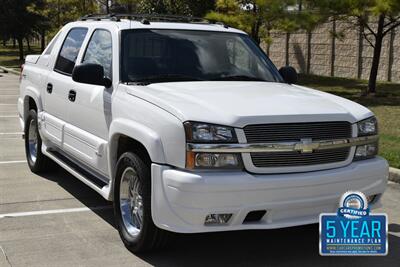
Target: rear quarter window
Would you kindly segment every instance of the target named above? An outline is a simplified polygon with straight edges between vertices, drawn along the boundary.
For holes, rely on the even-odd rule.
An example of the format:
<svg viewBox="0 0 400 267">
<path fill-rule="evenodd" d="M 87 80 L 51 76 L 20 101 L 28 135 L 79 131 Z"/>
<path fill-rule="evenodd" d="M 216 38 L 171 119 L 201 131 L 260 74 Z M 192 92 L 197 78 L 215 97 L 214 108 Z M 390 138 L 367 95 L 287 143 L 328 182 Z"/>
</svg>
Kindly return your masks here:
<svg viewBox="0 0 400 267">
<path fill-rule="evenodd" d="M 51 54 L 55 44 L 56 44 L 57 41 L 60 35 L 60 32 L 55 35 L 46 48 L 43 53 L 43 55 L 49 55 Z"/>
</svg>

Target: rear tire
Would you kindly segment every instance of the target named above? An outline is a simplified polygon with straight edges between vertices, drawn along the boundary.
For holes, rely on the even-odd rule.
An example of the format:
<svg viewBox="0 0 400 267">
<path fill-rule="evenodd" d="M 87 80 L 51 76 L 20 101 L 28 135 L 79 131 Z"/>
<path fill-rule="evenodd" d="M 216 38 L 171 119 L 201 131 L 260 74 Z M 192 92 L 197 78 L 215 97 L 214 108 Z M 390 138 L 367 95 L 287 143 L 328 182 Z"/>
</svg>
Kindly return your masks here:
<svg viewBox="0 0 400 267">
<path fill-rule="evenodd" d="M 36 110 L 33 109 L 29 111 L 28 116 L 25 123 L 24 131 L 25 137 L 25 149 L 28 165 L 32 172 L 39 174 L 40 173 L 47 171 L 51 169 L 51 160 L 43 154 L 41 149 L 42 147 L 42 140 L 39 133 L 38 124 L 38 119 Z"/>
<path fill-rule="evenodd" d="M 114 211 L 117 225 L 120 236 L 125 246 L 134 253 L 158 249 L 166 245 L 167 240 L 170 233 L 155 226 L 151 214 L 151 183 L 150 166 L 143 161 L 139 156 L 130 152 L 122 154 L 118 161 L 114 192 Z"/>
</svg>

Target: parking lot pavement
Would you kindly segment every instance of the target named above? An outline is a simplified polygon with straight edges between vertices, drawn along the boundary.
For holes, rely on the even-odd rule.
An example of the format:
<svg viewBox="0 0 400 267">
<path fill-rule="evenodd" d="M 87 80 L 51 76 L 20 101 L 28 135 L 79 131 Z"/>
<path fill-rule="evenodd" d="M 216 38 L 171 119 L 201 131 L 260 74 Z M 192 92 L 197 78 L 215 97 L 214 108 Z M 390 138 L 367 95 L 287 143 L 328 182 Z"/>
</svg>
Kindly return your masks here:
<svg viewBox="0 0 400 267">
<path fill-rule="evenodd" d="M 269 265 L 292 266 L 328 265 L 333 266 L 399 266 L 400 258 L 400 184 L 389 183 L 388 189 L 383 198 L 383 207 L 378 211 L 388 213 L 390 222 L 389 229 L 389 255 L 385 257 L 321 257 L 318 253 L 318 226 L 314 225 L 276 230 L 260 231 L 250 231 L 189 235 L 177 235 L 168 247 L 161 251 L 146 254 L 134 255 L 124 248 L 114 224 L 113 212 L 110 204 L 82 183 L 64 171 L 58 168 L 44 175 L 38 176 L 30 172 L 25 161 L 23 144 L 18 123 L 16 102 L 18 91 L 18 76 L 0 73 L 0 266 L 168 266 L 265 266 Z"/>
</svg>

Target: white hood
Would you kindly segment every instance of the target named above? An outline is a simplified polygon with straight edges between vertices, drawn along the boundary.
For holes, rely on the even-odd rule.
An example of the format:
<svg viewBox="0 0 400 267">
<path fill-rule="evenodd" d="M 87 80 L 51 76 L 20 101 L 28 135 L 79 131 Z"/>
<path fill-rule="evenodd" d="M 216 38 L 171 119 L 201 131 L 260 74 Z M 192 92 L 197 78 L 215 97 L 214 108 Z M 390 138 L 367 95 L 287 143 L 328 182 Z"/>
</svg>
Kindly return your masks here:
<svg viewBox="0 0 400 267">
<path fill-rule="evenodd" d="M 271 123 L 326 121 L 348 121 L 353 123 L 373 115 L 371 111 L 360 105 L 351 101 L 329 94 L 299 86 L 280 83 L 258 82 L 189 82 L 159 83 L 146 86 L 126 86 L 127 93 L 141 98 L 154 104 L 178 117 L 182 121 L 196 121 L 241 127 L 250 124 Z"/>
</svg>

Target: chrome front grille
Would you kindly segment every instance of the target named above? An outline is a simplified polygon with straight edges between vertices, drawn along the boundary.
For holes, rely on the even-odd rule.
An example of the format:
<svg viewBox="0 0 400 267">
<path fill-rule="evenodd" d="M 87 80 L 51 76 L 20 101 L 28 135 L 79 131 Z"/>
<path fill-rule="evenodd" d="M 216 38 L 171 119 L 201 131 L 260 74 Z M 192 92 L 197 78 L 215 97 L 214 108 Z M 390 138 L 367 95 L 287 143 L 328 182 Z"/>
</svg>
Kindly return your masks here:
<svg viewBox="0 0 400 267">
<path fill-rule="evenodd" d="M 251 125 L 245 127 L 244 130 L 246 137 L 248 143 L 263 143 L 284 142 L 297 141 L 306 139 L 319 140 L 327 140 L 347 138 L 352 137 L 352 125 L 348 122 L 315 122 L 311 123 L 297 123 L 275 124 Z M 350 147 L 333 149 L 313 151 L 312 153 L 302 153 L 297 151 L 289 152 L 264 152 L 250 153 L 251 158 L 254 166 L 258 168 L 293 167 L 328 164 L 346 161 L 349 157 Z"/>
<path fill-rule="evenodd" d="M 350 122 L 317 122 L 313 123 L 299 123 L 277 124 L 250 125 L 245 127 L 244 130 L 246 137 L 248 143 L 261 143 L 285 141 L 296 141 L 307 138 L 310 138 L 314 140 L 322 140 L 335 139 L 348 138 L 352 136 L 352 128 Z"/>
<path fill-rule="evenodd" d="M 344 148 L 340 149 L 336 149 L 317 151 L 308 154 L 304 154 L 297 152 L 287 152 L 265 153 L 251 153 L 251 156 L 254 166 L 266 168 L 267 167 L 282 167 L 289 166 L 293 167 L 314 165 L 325 164 L 344 161 L 348 158 L 350 149 L 348 148 Z"/>
</svg>

